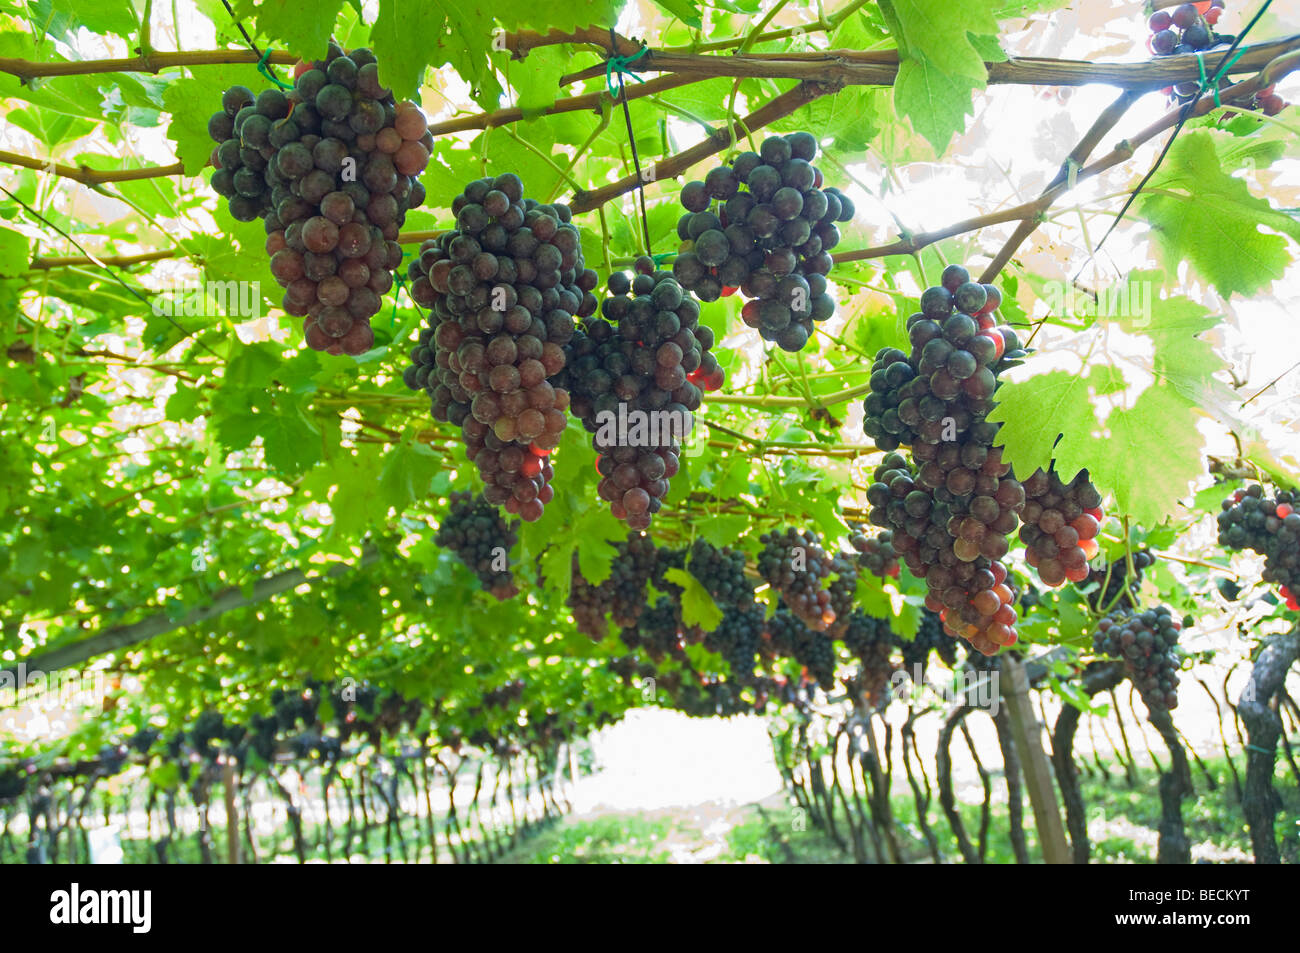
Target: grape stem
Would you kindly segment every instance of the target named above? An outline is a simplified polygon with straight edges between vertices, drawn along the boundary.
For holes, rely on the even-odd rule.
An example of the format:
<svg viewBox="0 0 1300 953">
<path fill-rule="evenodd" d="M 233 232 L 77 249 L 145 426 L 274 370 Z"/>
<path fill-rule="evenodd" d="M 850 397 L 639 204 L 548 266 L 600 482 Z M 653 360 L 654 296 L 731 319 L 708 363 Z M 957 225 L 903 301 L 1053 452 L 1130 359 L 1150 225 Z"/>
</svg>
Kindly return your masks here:
<svg viewBox="0 0 1300 953">
<path fill-rule="evenodd" d="M 697 74 L 711 79 L 724 76 L 813 81 L 841 85 L 894 86 L 900 67 L 899 50 L 834 50 L 761 54 L 739 53 L 723 56 L 672 53 L 651 48 L 637 63 L 640 71 Z M 1079 86 L 1100 83 L 1140 91 L 1152 91 L 1181 82 L 1199 80 L 1199 70 L 1194 55 L 1155 57 L 1144 62 L 1108 63 L 1034 57 L 1015 57 L 1002 61 L 985 63 L 988 84 L 994 85 Z M 1242 47 L 1246 52 L 1231 68 L 1236 74 L 1258 69 L 1280 55 L 1300 48 L 1300 34 Z M 561 86 L 605 74 L 601 64 L 561 77 Z"/>
<path fill-rule="evenodd" d="M 158 177 L 180 176 L 184 174 L 183 164 L 179 162 L 165 166 L 149 166 L 131 169 L 113 170 L 95 170 L 85 166 L 70 166 L 6 151 L 0 151 L 0 163 L 17 166 L 37 171 L 43 171 L 93 187 L 112 182 L 133 181 Z"/>
<path fill-rule="evenodd" d="M 870 392 L 871 388 L 868 383 L 836 392 L 819 398 L 789 397 L 778 395 L 712 395 L 708 398 L 712 404 L 743 406 L 764 408 L 769 407 L 816 407 L 823 408 L 847 401 Z"/>
<path fill-rule="evenodd" d="M 1198 566 L 1219 572 L 1234 579 L 1241 579 L 1240 575 L 1227 568 L 1204 561 L 1191 558 L 1178 556 L 1167 553 L 1153 551 L 1153 556 L 1182 564 Z"/>
<path fill-rule="evenodd" d="M 1050 206 L 1049 193 L 1059 185 L 1070 182 L 1072 169 L 1076 175 L 1078 170 L 1092 153 L 1103 137 L 1108 134 L 1121 119 L 1138 97 L 1130 91 L 1124 91 L 1099 115 L 1082 139 L 1070 152 L 1058 173 L 1039 197 L 1039 201 L 1047 199 Z M 1044 206 L 1037 214 L 1022 221 L 980 277 L 981 283 L 991 283 L 1023 243 L 1038 227 L 1041 222 L 1041 212 L 1045 212 L 1048 206 Z"/>
</svg>

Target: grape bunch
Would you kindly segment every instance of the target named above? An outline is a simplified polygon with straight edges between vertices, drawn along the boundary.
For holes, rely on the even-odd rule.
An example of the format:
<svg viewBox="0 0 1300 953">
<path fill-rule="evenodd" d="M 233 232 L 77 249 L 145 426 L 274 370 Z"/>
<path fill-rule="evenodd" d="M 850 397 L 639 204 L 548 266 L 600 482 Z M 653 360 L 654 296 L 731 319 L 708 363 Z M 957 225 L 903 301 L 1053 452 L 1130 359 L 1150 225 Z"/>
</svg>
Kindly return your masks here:
<svg viewBox="0 0 1300 953">
<path fill-rule="evenodd" d="M 850 616 L 855 608 L 859 570 L 855 555 L 841 552 L 831 558 L 830 573 L 834 577 L 828 585 L 829 607 L 835 618 L 828 630 L 833 637 L 840 637 L 849 623 Z"/>
<path fill-rule="evenodd" d="M 613 599 L 613 588 L 604 584 L 596 585 L 590 584 L 581 573 L 577 552 L 572 556 L 570 593 L 565 603 L 573 614 L 576 628 L 596 642 L 603 640 L 608 633 L 606 614 L 611 610 Z"/>
<path fill-rule="evenodd" d="M 862 698 L 874 709 L 885 701 L 893 670 L 891 655 L 894 637 L 887 620 L 875 618 L 855 609 L 849 614 L 842 638 L 848 650 L 860 660 L 861 668 L 857 675 L 845 681 L 850 693 Z"/>
<path fill-rule="evenodd" d="M 1275 497 L 1265 497 L 1262 485 L 1253 484 L 1235 492 L 1230 499 L 1223 501 L 1222 510 L 1218 517 L 1218 538 L 1220 545 L 1233 550 L 1251 550 L 1265 557 L 1264 581 L 1278 584 L 1288 609 L 1300 612 L 1300 491 L 1280 490 Z"/>
<path fill-rule="evenodd" d="M 992 409 L 998 369 L 1024 355 L 1014 329 L 997 325 L 996 310 L 1002 298 L 997 286 L 975 283 L 963 266 L 953 264 L 944 269 L 940 285 L 929 288 L 921 295 L 920 310 L 907 319 L 911 354 L 889 346 L 878 351 L 869 378 L 871 393 L 864 399 L 864 431 L 883 452 L 905 446 L 957 442 Z"/>
<path fill-rule="evenodd" d="M 855 211 L 850 199 L 834 187 L 823 188 L 823 173 L 810 163 L 817 155 L 817 141 L 810 133 L 802 132 L 765 139 L 758 153 L 742 152 L 731 164 L 712 169 L 703 180 L 686 183 L 679 197 L 687 212 L 678 220 L 678 235 L 684 242 L 672 268 L 677 280 L 706 303 L 739 289 L 748 300 L 742 310 L 742 319 L 765 339 L 790 352 L 800 351 L 813 333 L 813 322 L 827 320 L 834 312 L 834 300 L 828 292 L 826 277 L 833 263 L 829 252 L 841 239 L 836 223 L 850 221 Z"/>
<path fill-rule="evenodd" d="M 579 235 L 565 204 L 544 205 L 524 196 L 523 182 L 513 172 L 473 181 L 451 203 L 458 227 L 422 244 L 418 258 L 408 266 L 413 300 L 432 311 L 403 377 L 408 387 L 429 393 L 434 419 L 460 425 L 467 452 L 485 483 L 484 498 L 529 522 L 537 520 L 552 497 L 550 453 L 560 442 L 571 397 L 559 377 L 567 364 L 566 347 L 574 337 L 575 317 L 594 313 L 596 273 L 584 267 Z"/>
<path fill-rule="evenodd" d="M 808 626 L 799 615 L 782 605 L 766 623 L 772 649 L 779 655 L 792 658 L 806 669 L 810 677 L 827 692 L 834 688 L 836 660 L 834 645 L 830 637 L 823 631 L 816 630 Z"/>
<path fill-rule="evenodd" d="M 1228 50 L 1236 37 L 1215 32 L 1225 6 L 1224 0 L 1202 0 L 1194 3 L 1184 3 L 1170 10 L 1158 10 L 1149 15 L 1148 24 L 1151 34 L 1147 40 L 1147 47 L 1155 56 L 1163 56 Z M 1245 108 L 1261 110 L 1265 115 L 1276 116 L 1287 104 L 1270 85 L 1257 91 L 1252 102 Z M 1197 81 L 1187 81 L 1165 89 L 1166 94 L 1178 102 L 1186 103 L 1196 98 L 1200 85 Z M 1219 80 L 1219 89 L 1231 85 L 1231 80 L 1225 76 Z"/>
<path fill-rule="evenodd" d="M 688 554 L 686 549 L 657 548 L 655 552 L 654 567 L 651 575 L 650 582 L 656 592 L 667 595 L 675 610 L 678 627 L 686 644 L 696 644 L 703 640 L 704 632 L 700 626 L 686 623 L 682 613 L 682 599 L 685 593 L 684 587 L 666 576 L 670 569 L 685 571 Z"/>
<path fill-rule="evenodd" d="M 699 324 L 699 304 L 667 271 L 656 271 L 650 257 L 638 258 L 635 277 L 616 271 L 607 282 L 610 294 L 601 305 L 602 317 L 592 317 L 571 337 L 567 378 L 571 391 L 571 411 L 592 434 L 599 475 L 598 494 L 609 503 L 613 514 L 634 530 L 644 530 L 661 507 L 672 477 L 678 472 L 680 444 L 695 426 L 692 413 L 700 408 L 703 391 L 720 388 L 725 376 L 711 350 L 714 338 L 712 330 Z"/>
<path fill-rule="evenodd" d="M 762 607 L 751 599 L 747 605 L 725 609 L 723 617 L 718 626 L 704 637 L 704 647 L 721 655 L 728 665 L 733 679 L 742 683 L 752 679 L 754 675 L 755 660 L 759 653 L 766 626 Z"/>
<path fill-rule="evenodd" d="M 759 573 L 781 596 L 791 613 L 811 629 L 824 633 L 835 621 L 835 612 L 831 605 L 831 593 L 825 585 L 832 570 L 832 561 L 812 533 L 789 528 L 782 532 L 775 531 L 763 534 L 760 538 L 763 548 L 758 557 L 757 566 Z"/>
<path fill-rule="evenodd" d="M 516 596 L 519 591 L 510 568 L 501 569 L 495 568 L 506 559 L 517 540 L 516 526 L 508 525 L 495 507 L 467 492 L 456 492 L 451 495 L 451 506 L 438 528 L 434 541 L 438 546 L 451 551 L 479 578 L 481 588 L 501 601 Z"/>
<path fill-rule="evenodd" d="M 918 444 L 914 450 L 924 462 L 919 472 L 900 454 L 889 453 L 875 470 L 867 494 L 872 524 L 893 531 L 893 544 L 910 572 L 927 583 L 926 607 L 939 614 L 949 632 L 967 639 L 980 651 L 989 655 L 1017 641 L 1013 628 L 1017 618 L 1005 567 L 999 560 L 1009 551 L 1007 536 L 1015 530 L 1026 495 L 998 450 L 979 440 L 986 422 L 974 427 L 967 443 Z"/>
<path fill-rule="evenodd" d="M 880 578 L 887 576 L 898 578 L 900 571 L 898 555 L 893 546 L 893 532 L 886 530 L 869 537 L 859 529 L 850 536 L 849 543 L 858 554 L 857 564 Z"/>
<path fill-rule="evenodd" d="M 1068 484 L 1063 482 L 1053 466 L 1047 471 L 1037 470 L 1023 482 L 1026 501 L 1020 515 L 1023 524 L 1019 536 L 1027 548 L 1026 561 L 1036 569 L 1041 580 L 1050 587 L 1060 586 L 1067 580 L 1077 583 L 1089 578 L 1088 560 L 1098 553 L 1097 535 L 1104 517 L 1101 494 L 1089 479 L 1086 469 L 1078 472 Z"/>
<path fill-rule="evenodd" d="M 1209 0 L 1209 2 L 1184 3 L 1170 11 L 1164 9 L 1153 12 L 1147 21 L 1151 34 L 1147 41 L 1149 51 L 1158 56 L 1207 51 L 1225 39 L 1213 31 L 1224 9 L 1224 0 Z M 1227 37 L 1227 43 L 1231 42 L 1233 38 Z"/>
<path fill-rule="evenodd" d="M 347 53 L 331 42 L 326 60 L 300 64 L 292 90 L 265 89 L 255 97 L 247 87 L 234 86 L 223 93 L 221 110 L 209 119 L 208 133 L 217 144 L 212 155 L 214 190 L 228 199 L 231 215 L 241 222 L 264 218 L 271 272 L 285 291 L 282 301 L 285 313 L 302 318 L 306 341 L 313 350 L 359 355 L 374 346 L 370 320 L 379 310 L 403 256 L 397 238 L 407 211 L 424 203 L 424 188 L 416 178 L 426 167 L 433 144 L 424 115 L 413 102 L 396 103 L 390 91 L 380 85 L 374 52 L 363 48 Z"/>
<path fill-rule="evenodd" d="M 680 657 L 683 653 L 684 643 L 680 622 L 680 612 L 673 600 L 667 597 L 660 597 L 653 606 L 646 607 L 632 624 L 620 628 L 620 638 L 629 649 L 643 648 L 652 660 L 659 662 L 668 656 Z"/>
<path fill-rule="evenodd" d="M 754 586 L 745 574 L 745 557 L 744 552 L 727 547 L 719 548 L 703 539 L 696 539 L 693 543 L 689 555 L 689 572 L 705 589 L 718 607 L 726 613 L 733 609 L 743 610 L 754 603 Z"/>
<path fill-rule="evenodd" d="M 1126 609 L 1114 611 L 1098 622 L 1093 641 L 1094 651 L 1123 661 L 1127 673 L 1150 709 L 1170 710 L 1177 707 L 1178 672 L 1180 661 L 1176 650 L 1181 624 L 1175 620 L 1167 607 L 1161 606 L 1139 613 Z"/>
<path fill-rule="evenodd" d="M 580 631 L 599 642 L 607 633 L 606 612 L 621 629 L 634 626 L 645 606 L 647 585 L 655 574 L 658 563 L 655 544 L 646 534 L 633 532 L 616 547 L 617 551 L 611 564 L 609 577 L 597 586 L 591 584 L 582 576 L 576 553 L 572 565 L 572 579 L 568 606 L 573 612 Z"/>
</svg>

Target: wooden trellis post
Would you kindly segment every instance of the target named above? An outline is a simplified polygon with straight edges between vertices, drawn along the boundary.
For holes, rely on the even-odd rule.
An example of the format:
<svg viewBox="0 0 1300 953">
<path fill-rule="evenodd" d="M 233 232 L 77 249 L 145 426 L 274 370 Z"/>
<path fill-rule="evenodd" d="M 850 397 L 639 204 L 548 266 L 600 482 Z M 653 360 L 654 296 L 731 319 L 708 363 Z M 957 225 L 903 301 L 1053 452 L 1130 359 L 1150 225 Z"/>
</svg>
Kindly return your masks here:
<svg viewBox="0 0 1300 953">
<path fill-rule="evenodd" d="M 1023 662 L 1006 654 L 1002 659 L 1002 670 L 1007 682 L 1002 691 L 1002 698 L 1008 708 L 1014 743 L 1019 756 L 1045 862 L 1051 864 L 1070 864 L 1074 861 L 1067 839 L 1053 782 L 1052 770 L 1048 757 L 1041 744 L 1041 728 L 1028 699 L 1028 682 Z"/>
</svg>

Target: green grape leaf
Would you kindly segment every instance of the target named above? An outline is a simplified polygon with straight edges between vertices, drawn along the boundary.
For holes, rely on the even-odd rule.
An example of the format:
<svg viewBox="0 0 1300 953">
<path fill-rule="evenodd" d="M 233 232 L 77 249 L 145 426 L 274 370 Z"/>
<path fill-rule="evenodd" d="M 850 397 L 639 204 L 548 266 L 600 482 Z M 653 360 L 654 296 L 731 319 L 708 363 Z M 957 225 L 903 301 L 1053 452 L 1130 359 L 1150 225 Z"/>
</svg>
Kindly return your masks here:
<svg viewBox="0 0 1300 953">
<path fill-rule="evenodd" d="M 964 130 L 967 115 L 973 115 L 972 92 L 984 88 L 988 79 L 985 58 L 996 46 L 997 23 L 987 5 L 979 0 L 880 0 L 879 7 L 900 51 L 900 66 L 894 89 L 894 105 L 899 116 L 910 120 L 914 129 L 942 154 L 954 135 Z"/>
<path fill-rule="evenodd" d="M 0 277 L 12 278 L 21 276 L 27 271 L 29 263 L 29 241 L 23 234 L 7 228 L 0 228 Z"/>
<path fill-rule="evenodd" d="M 547 547 L 540 556 L 539 569 L 543 579 L 545 591 L 553 594 L 558 604 L 566 602 L 570 594 L 572 581 L 572 555 L 577 545 L 576 540 L 566 540 Z"/>
<path fill-rule="evenodd" d="M 682 618 L 686 625 L 699 625 L 706 633 L 715 630 L 722 620 L 723 614 L 709 593 L 694 576 L 685 570 L 677 568 L 671 568 L 664 573 L 665 579 L 682 587 L 683 591 L 681 598 Z"/>
<path fill-rule="evenodd" d="M 394 507 L 398 513 L 403 512 L 411 503 L 425 499 L 429 494 L 433 477 L 442 467 L 442 458 L 424 443 L 400 443 L 386 454 L 379 484 L 381 505 Z"/>
<path fill-rule="evenodd" d="M 378 14 L 371 31 L 370 41 L 379 65 L 381 83 L 392 90 L 398 100 L 413 98 L 422 82 L 424 70 L 429 61 L 430 37 L 436 33 L 441 34 L 445 27 L 445 17 L 439 12 L 422 9 L 424 4 L 400 0 L 380 0 Z"/>
<path fill-rule="evenodd" d="M 29 0 L 26 6 L 34 28 L 49 36 L 68 42 L 79 26 L 92 33 L 112 33 L 124 37 L 132 36 L 139 28 L 139 20 L 129 0 L 98 0 L 94 3 L 76 2 L 69 0 Z"/>
<path fill-rule="evenodd" d="M 1022 367 L 1003 375 L 1003 381 L 998 391 L 998 405 L 988 416 L 989 421 L 1002 423 L 998 439 L 1004 447 L 1004 459 L 1011 463 L 1022 477 L 1050 466 L 1058 435 L 1074 430 L 1091 430 L 1097 423 L 1090 404 L 1094 397 L 1110 394 L 1123 387 L 1123 375 L 1116 370 L 1105 367 L 1094 367 L 1089 374 L 1054 371 L 1032 374 L 1040 362 L 1031 356 Z"/>
<path fill-rule="evenodd" d="M 976 83 L 976 88 L 982 88 L 987 76 L 983 54 L 972 40 L 978 38 L 981 47 L 987 46 L 990 37 L 995 37 L 998 31 L 997 23 L 985 0 L 881 0 L 880 6 L 893 27 L 901 31 L 900 50 L 906 45 L 908 58 L 924 58 L 937 70 L 950 76 L 964 76 Z"/>
<path fill-rule="evenodd" d="M 149 770 L 148 775 L 151 784 L 164 790 L 171 790 L 177 788 L 180 782 L 179 766 L 175 761 L 164 762 Z"/>
<path fill-rule="evenodd" d="M 1252 194 L 1247 183 L 1226 170 L 1216 145 L 1218 133 L 1199 131 L 1182 134 L 1170 149 L 1165 161 L 1137 199 L 1136 214 L 1149 223 L 1172 273 L 1184 259 L 1225 297 L 1238 293 L 1249 296 L 1267 288 L 1275 280 L 1280 278 L 1293 259 L 1286 236 L 1300 243 L 1300 221 Z M 1225 137 L 1225 146 L 1232 145 L 1232 137 Z"/>
<path fill-rule="evenodd" d="M 655 0 L 655 4 L 692 28 L 700 29 L 702 25 L 699 4 L 691 2 L 691 0 Z"/>
<path fill-rule="evenodd" d="M 969 38 L 970 42 L 984 62 L 1003 62 L 1007 60 L 1007 55 L 1000 45 L 996 35 L 985 35 L 971 34 Z"/>
<path fill-rule="evenodd" d="M 983 84 L 962 75 L 944 73 L 924 58 L 904 60 L 901 64 L 894 90 L 895 107 L 899 115 L 910 120 L 914 129 L 933 146 L 937 153 L 943 153 L 953 136 L 965 130 L 966 117 L 973 114 L 972 91 L 983 88 Z"/>
<path fill-rule="evenodd" d="M 343 0 L 257 0 L 243 0 L 236 8 L 238 15 L 244 19 L 255 12 L 258 30 L 264 35 L 284 44 L 289 51 L 298 54 L 303 60 L 324 59 L 336 20 L 343 7 Z"/>
<path fill-rule="evenodd" d="M 252 393 L 237 390 L 228 396 L 227 408 L 214 415 L 218 440 L 230 451 L 247 448 L 258 437 L 262 437 L 267 464 L 284 474 L 298 474 L 322 459 L 321 434 L 292 399 L 281 399 L 274 410 L 268 410 L 236 395 Z"/>
<path fill-rule="evenodd" d="M 714 546 L 721 547 L 735 544 L 738 539 L 748 530 L 750 523 L 747 517 L 739 515 L 720 515 L 709 517 L 700 524 L 697 529 L 699 536 Z"/>
<path fill-rule="evenodd" d="M 579 568 L 583 578 L 593 585 L 600 585 L 612 574 L 612 563 L 617 553 L 614 547 L 609 543 L 607 535 L 579 532 L 574 529 L 577 540 L 576 547 L 578 555 Z"/>
</svg>

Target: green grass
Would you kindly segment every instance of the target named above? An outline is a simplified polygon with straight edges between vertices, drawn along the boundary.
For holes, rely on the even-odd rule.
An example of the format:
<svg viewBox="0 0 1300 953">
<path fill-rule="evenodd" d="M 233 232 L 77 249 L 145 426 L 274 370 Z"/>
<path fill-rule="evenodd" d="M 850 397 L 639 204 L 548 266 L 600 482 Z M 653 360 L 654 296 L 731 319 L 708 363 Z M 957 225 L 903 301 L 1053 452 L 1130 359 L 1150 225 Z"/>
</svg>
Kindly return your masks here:
<svg viewBox="0 0 1300 953">
<path fill-rule="evenodd" d="M 670 855 L 663 845 L 676 826 L 666 819 L 652 819 L 633 814 L 604 816 L 591 819 L 570 819 L 504 858 L 501 863 L 548 864 L 665 864 L 670 862 Z"/>
</svg>

